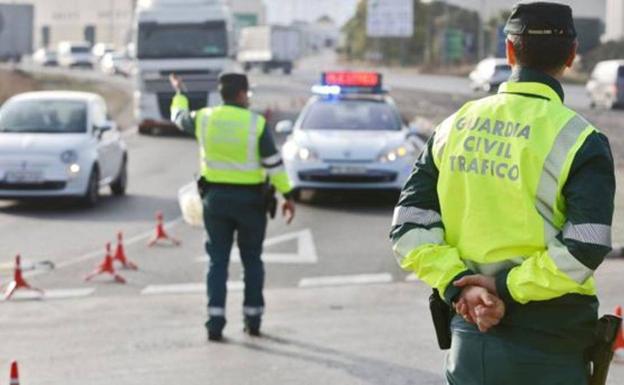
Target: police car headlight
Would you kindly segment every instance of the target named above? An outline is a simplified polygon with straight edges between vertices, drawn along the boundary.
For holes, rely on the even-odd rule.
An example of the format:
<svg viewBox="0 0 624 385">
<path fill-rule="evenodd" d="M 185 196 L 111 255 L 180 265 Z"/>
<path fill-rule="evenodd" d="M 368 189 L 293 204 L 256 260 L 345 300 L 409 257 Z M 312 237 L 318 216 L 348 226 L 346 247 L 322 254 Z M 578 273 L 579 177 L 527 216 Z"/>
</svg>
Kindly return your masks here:
<svg viewBox="0 0 624 385">
<path fill-rule="evenodd" d="M 400 159 L 408 156 L 413 154 L 413 150 L 406 146 L 402 145 L 391 150 L 383 154 L 379 157 L 379 161 L 383 163 L 387 163 L 394 162 Z"/>
<path fill-rule="evenodd" d="M 60 156 L 61 161 L 66 164 L 70 164 L 75 163 L 78 159 L 78 155 L 76 151 L 72 150 L 67 150 L 63 152 L 62 152 Z"/>
</svg>

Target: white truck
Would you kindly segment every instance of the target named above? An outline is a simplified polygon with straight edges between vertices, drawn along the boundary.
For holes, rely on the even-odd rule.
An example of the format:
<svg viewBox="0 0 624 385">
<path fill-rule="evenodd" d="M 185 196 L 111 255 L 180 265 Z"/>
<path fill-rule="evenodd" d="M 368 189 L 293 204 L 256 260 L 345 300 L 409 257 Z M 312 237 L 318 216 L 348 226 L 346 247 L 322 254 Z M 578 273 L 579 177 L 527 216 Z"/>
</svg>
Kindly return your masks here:
<svg viewBox="0 0 624 385">
<path fill-rule="evenodd" d="M 22 4 L 0 4 L 0 61 L 14 61 L 19 62 L 23 56 L 33 53 L 33 33 L 34 9 L 32 5 Z"/>
<path fill-rule="evenodd" d="M 259 67 L 265 73 L 277 68 L 282 69 L 285 74 L 290 74 L 293 68 L 295 62 L 299 57 L 301 53 L 301 40 L 299 31 L 293 28 L 282 26 L 254 26 L 242 29 L 239 42 L 239 51 L 237 57 L 238 61 L 247 72 L 255 67 Z"/>
<path fill-rule="evenodd" d="M 185 81 L 191 109 L 198 109 L 219 103 L 220 99 L 217 90 L 218 77 L 221 73 L 232 69 L 234 65 L 233 19 L 229 8 L 220 0 L 138 0 L 133 29 L 132 52 L 136 59 L 134 73 L 135 79 L 134 110 L 140 133 L 150 133 L 154 134 L 175 128 L 170 120 L 170 106 L 174 93 L 169 83 L 168 77 L 172 72 L 178 75 Z"/>
</svg>

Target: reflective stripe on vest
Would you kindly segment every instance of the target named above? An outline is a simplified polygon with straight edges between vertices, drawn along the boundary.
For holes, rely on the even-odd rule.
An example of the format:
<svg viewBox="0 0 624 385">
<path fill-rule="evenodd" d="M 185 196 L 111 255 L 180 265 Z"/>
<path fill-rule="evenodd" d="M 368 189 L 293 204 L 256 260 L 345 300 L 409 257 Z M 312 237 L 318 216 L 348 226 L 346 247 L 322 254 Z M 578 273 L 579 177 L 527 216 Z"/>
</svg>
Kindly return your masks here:
<svg viewBox="0 0 624 385">
<path fill-rule="evenodd" d="M 548 242 L 554 238 L 561 230 L 561 224 L 556 223 L 555 213 L 559 192 L 559 182 L 569 153 L 573 148 L 577 142 L 579 137 L 589 125 L 587 121 L 576 114 L 561 130 L 556 138 L 551 150 L 546 159 L 536 194 L 536 207 L 538 211 L 544 219 L 544 226 L 545 240 Z"/>
</svg>

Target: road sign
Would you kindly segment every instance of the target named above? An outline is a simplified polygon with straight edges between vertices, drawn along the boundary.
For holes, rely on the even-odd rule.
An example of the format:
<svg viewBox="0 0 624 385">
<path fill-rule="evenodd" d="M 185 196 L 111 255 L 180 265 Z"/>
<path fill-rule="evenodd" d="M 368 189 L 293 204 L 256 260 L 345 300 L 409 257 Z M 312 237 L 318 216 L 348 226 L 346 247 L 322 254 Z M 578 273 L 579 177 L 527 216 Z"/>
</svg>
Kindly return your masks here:
<svg viewBox="0 0 624 385">
<path fill-rule="evenodd" d="M 368 0 L 367 7 L 367 35 L 370 37 L 401 37 L 408 38 L 413 36 L 414 30 L 414 0 Z"/>
</svg>

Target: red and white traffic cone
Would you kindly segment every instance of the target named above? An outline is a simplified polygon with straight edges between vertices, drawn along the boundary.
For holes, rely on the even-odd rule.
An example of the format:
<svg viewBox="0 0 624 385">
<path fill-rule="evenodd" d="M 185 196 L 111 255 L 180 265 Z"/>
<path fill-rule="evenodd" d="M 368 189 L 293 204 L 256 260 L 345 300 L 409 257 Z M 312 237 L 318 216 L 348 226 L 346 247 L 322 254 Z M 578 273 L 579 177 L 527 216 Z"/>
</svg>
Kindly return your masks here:
<svg viewBox="0 0 624 385">
<path fill-rule="evenodd" d="M 111 252 L 111 244 L 107 242 L 106 247 L 106 254 L 104 259 L 101 263 L 93 272 L 89 274 L 85 277 L 85 281 L 89 281 L 96 276 L 106 274 L 113 276 L 114 280 L 119 283 L 125 284 L 127 282 L 123 277 L 116 273 L 113 262 L 113 258 Z"/>
<path fill-rule="evenodd" d="M 123 234 L 120 230 L 117 235 L 117 245 L 115 255 L 113 259 L 116 261 L 120 262 L 123 268 L 128 269 L 134 270 L 138 270 L 138 266 L 132 262 L 128 260 L 125 253 L 125 249 L 123 243 Z"/>
<path fill-rule="evenodd" d="M 148 247 L 152 247 L 162 240 L 167 241 L 176 246 L 180 246 L 181 242 L 167 234 L 164 228 L 164 217 L 162 212 L 157 212 L 156 216 L 157 222 L 155 233 L 148 243 Z"/>
<path fill-rule="evenodd" d="M 21 264 L 21 257 L 19 254 L 15 257 L 15 261 L 14 274 L 13 281 L 10 282 L 5 292 L 5 300 L 9 300 L 17 290 L 23 289 L 24 290 L 29 290 L 33 291 L 38 292 L 42 295 L 44 294 L 43 290 L 33 287 L 27 283 L 23 277 L 22 273 Z"/>
<path fill-rule="evenodd" d="M 11 362 L 10 377 L 10 385 L 19 385 L 19 378 L 18 365 L 16 361 Z"/>
</svg>

